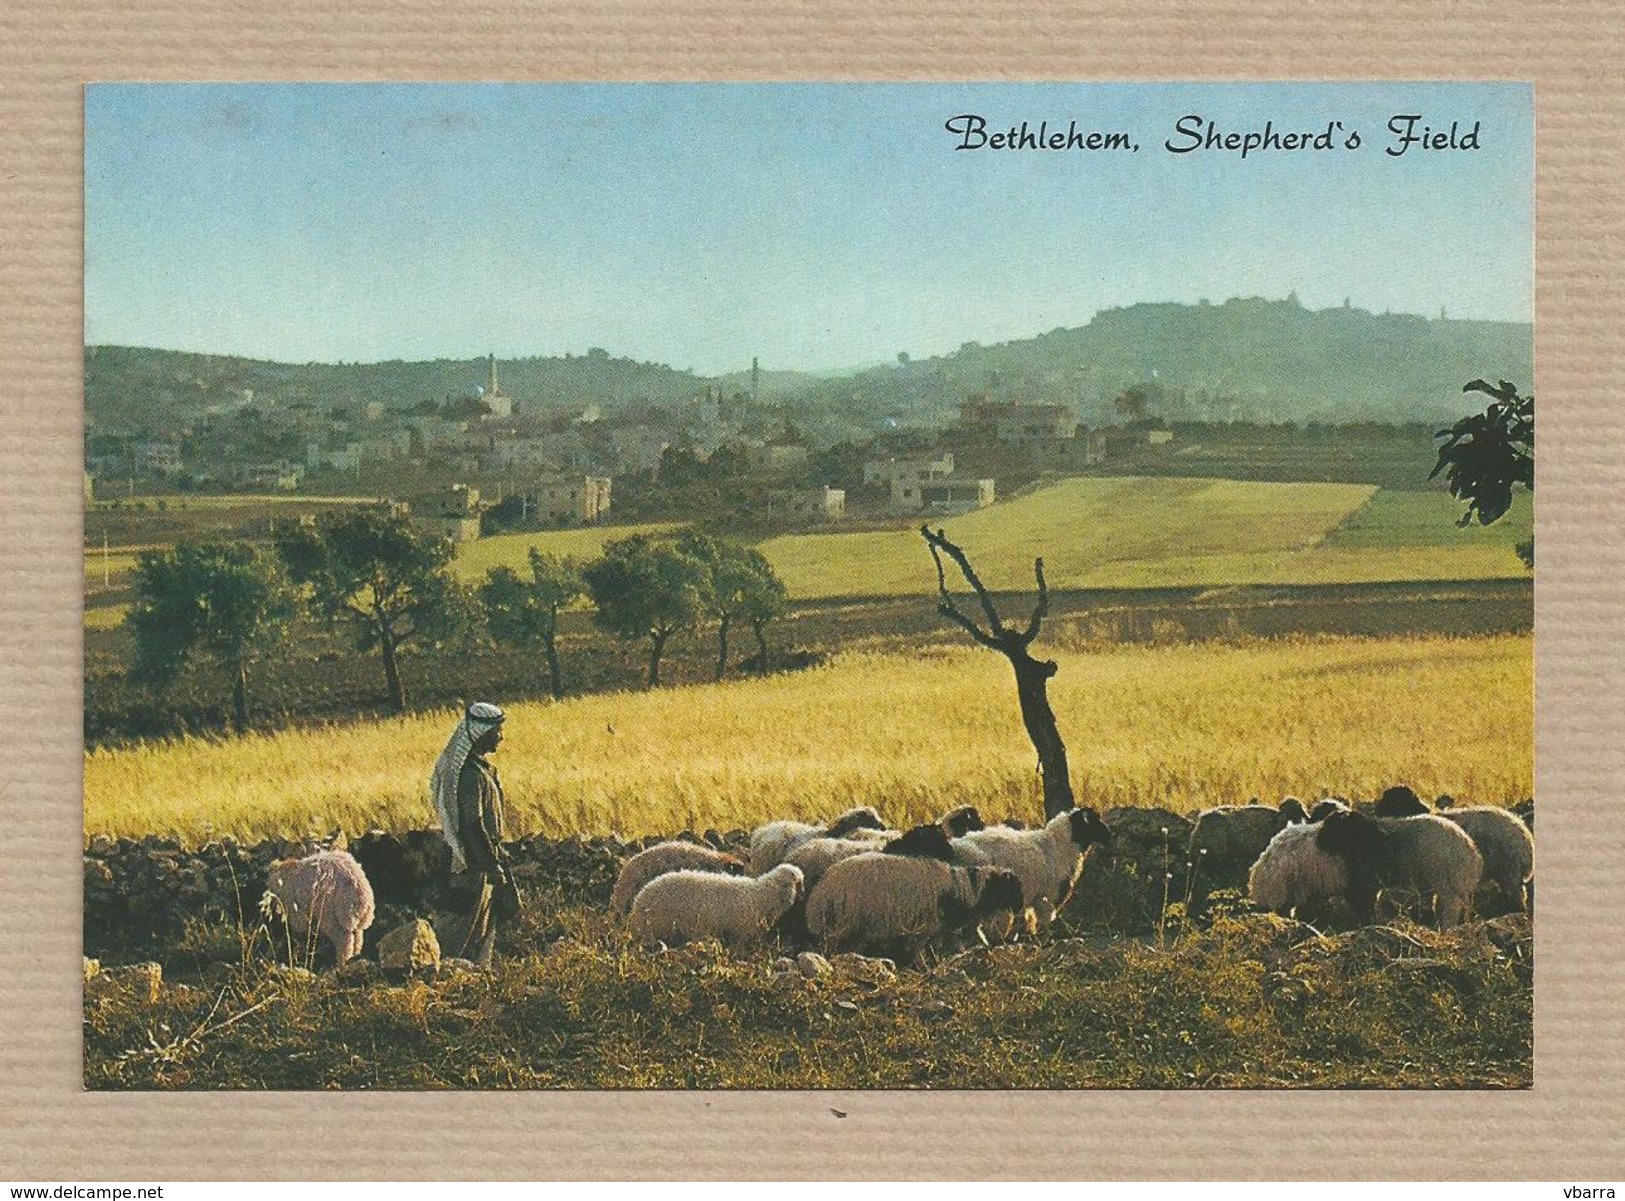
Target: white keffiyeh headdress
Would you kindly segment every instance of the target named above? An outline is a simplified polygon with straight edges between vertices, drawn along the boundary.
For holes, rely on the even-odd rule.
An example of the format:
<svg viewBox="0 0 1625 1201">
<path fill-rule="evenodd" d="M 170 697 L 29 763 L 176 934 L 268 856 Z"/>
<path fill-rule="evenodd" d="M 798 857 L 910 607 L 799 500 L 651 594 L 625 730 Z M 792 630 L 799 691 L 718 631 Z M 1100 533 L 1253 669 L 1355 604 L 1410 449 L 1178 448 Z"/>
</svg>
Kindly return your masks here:
<svg viewBox="0 0 1625 1201">
<path fill-rule="evenodd" d="M 458 837 L 458 784 L 461 772 L 476 741 L 504 721 L 505 715 L 498 706 L 483 702 L 477 702 L 469 706 L 437 760 L 430 781 L 432 799 L 451 853 L 454 871 L 463 871 L 466 866 L 466 858 Z"/>
</svg>

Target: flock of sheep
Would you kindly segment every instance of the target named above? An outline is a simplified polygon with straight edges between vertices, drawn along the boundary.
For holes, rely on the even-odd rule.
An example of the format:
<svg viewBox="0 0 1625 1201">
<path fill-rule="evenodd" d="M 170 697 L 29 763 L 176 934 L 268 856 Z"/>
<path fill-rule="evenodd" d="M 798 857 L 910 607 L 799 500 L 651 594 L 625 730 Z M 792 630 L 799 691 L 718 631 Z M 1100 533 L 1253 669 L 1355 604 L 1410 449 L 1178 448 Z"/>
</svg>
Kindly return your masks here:
<svg viewBox="0 0 1625 1201">
<path fill-rule="evenodd" d="M 974 937 L 1005 940 L 1024 927 L 1030 934 L 1050 921 L 1071 895 L 1089 846 L 1109 843 L 1110 833 L 1092 809 L 1068 810 L 1040 828 L 986 827 L 974 807 L 959 807 L 935 822 L 903 831 L 887 829 L 875 810 L 865 807 L 844 813 L 826 826 L 779 820 L 753 830 L 746 876 L 727 874 L 739 865 L 735 858 L 683 842 L 661 843 L 632 857 L 622 868 L 612 896 L 612 909 L 627 913 L 632 933 L 647 945 L 713 938 L 735 947 L 758 947 L 775 934 L 815 945 L 827 953 L 855 952 L 908 961 L 928 946 L 950 946 Z"/>
<path fill-rule="evenodd" d="M 973 941 L 1001 942 L 1038 934 L 1069 901 L 1091 847 L 1111 848 L 1112 832 L 1093 809 L 1070 809 L 1035 829 L 985 824 L 975 807 L 965 806 L 909 830 L 888 829 L 872 807 L 852 809 L 824 825 L 775 820 L 752 831 L 748 861 L 698 843 L 663 841 L 630 857 L 621 867 L 611 894 L 611 910 L 644 946 L 714 939 L 736 950 L 759 949 L 777 938 L 830 953 L 856 952 L 908 962 L 928 948 L 949 951 Z M 1532 906 L 1533 836 L 1523 822 L 1506 810 L 1489 806 L 1430 810 L 1410 789 L 1396 786 L 1370 807 L 1327 798 L 1308 811 L 1293 797 L 1274 807 L 1255 804 L 1208 809 L 1198 816 L 1191 838 L 1192 864 L 1217 878 L 1222 863 L 1246 865 L 1249 899 L 1263 911 L 1311 916 L 1339 903 L 1367 924 L 1378 916 L 1379 902 L 1414 896 L 1444 928 L 1460 922 L 1481 885 L 1493 885 L 1515 909 Z M 360 865 L 344 851 L 326 851 L 273 865 L 268 885 L 296 933 L 314 929 L 333 944 L 341 963 L 357 954 L 373 913 L 372 892 Z"/>
</svg>

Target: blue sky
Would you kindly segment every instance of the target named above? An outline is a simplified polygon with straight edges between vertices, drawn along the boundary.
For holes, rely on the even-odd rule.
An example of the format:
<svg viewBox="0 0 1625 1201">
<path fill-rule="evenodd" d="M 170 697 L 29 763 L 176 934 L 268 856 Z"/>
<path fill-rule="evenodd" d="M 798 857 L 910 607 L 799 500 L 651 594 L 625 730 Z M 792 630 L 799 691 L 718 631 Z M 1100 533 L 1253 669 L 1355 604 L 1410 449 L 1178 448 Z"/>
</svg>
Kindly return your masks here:
<svg viewBox="0 0 1625 1201">
<path fill-rule="evenodd" d="M 574 354 L 591 347 L 711 374 L 749 367 L 824 369 L 929 355 L 1086 323 L 1098 309 L 1134 303 L 1298 294 L 1304 303 L 1503 320 L 1531 319 L 1533 94 L 1524 84 L 107 85 L 86 89 L 86 340 L 306 362 Z M 965 112 L 985 116 L 990 131 L 1026 122 L 1130 134 L 1139 152 L 958 151 L 943 122 Z M 1359 130 L 1358 151 L 1169 154 L 1176 121 L 1193 114 L 1230 130 Z M 1386 152 L 1389 118 L 1410 112 L 1437 129 L 1481 123 L 1480 150 Z"/>
</svg>

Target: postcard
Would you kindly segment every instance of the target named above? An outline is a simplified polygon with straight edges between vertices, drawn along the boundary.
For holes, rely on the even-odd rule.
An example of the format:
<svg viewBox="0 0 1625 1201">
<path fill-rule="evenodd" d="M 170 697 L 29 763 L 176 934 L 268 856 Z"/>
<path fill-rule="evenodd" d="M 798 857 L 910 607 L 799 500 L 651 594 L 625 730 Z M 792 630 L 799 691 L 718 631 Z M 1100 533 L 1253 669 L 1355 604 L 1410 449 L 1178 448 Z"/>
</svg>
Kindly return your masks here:
<svg viewBox="0 0 1625 1201">
<path fill-rule="evenodd" d="M 83 1085 L 90 1090 L 1529 1089 L 1534 1075 L 1534 97 L 1527 83 L 96 84 L 85 89 Z"/>
</svg>

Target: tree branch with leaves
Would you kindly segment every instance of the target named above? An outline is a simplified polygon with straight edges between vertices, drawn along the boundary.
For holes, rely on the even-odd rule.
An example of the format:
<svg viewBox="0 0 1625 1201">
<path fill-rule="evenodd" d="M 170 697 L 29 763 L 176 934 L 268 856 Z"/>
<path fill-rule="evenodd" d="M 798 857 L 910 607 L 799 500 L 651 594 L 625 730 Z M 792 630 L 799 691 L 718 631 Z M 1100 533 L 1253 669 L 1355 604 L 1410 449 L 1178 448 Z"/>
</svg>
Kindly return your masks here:
<svg viewBox="0 0 1625 1201">
<path fill-rule="evenodd" d="M 1520 396 L 1514 384 L 1501 379 L 1495 386 L 1477 378 L 1465 385 L 1462 392 L 1489 395 L 1491 402 L 1482 413 L 1471 414 L 1435 434 L 1435 438 L 1443 441 L 1429 479 L 1443 475 L 1451 495 L 1468 503 L 1458 526 L 1494 524 L 1511 509 L 1516 485 L 1534 491 L 1534 396 Z M 1527 567 L 1534 567 L 1533 538 L 1515 548 Z"/>
</svg>

